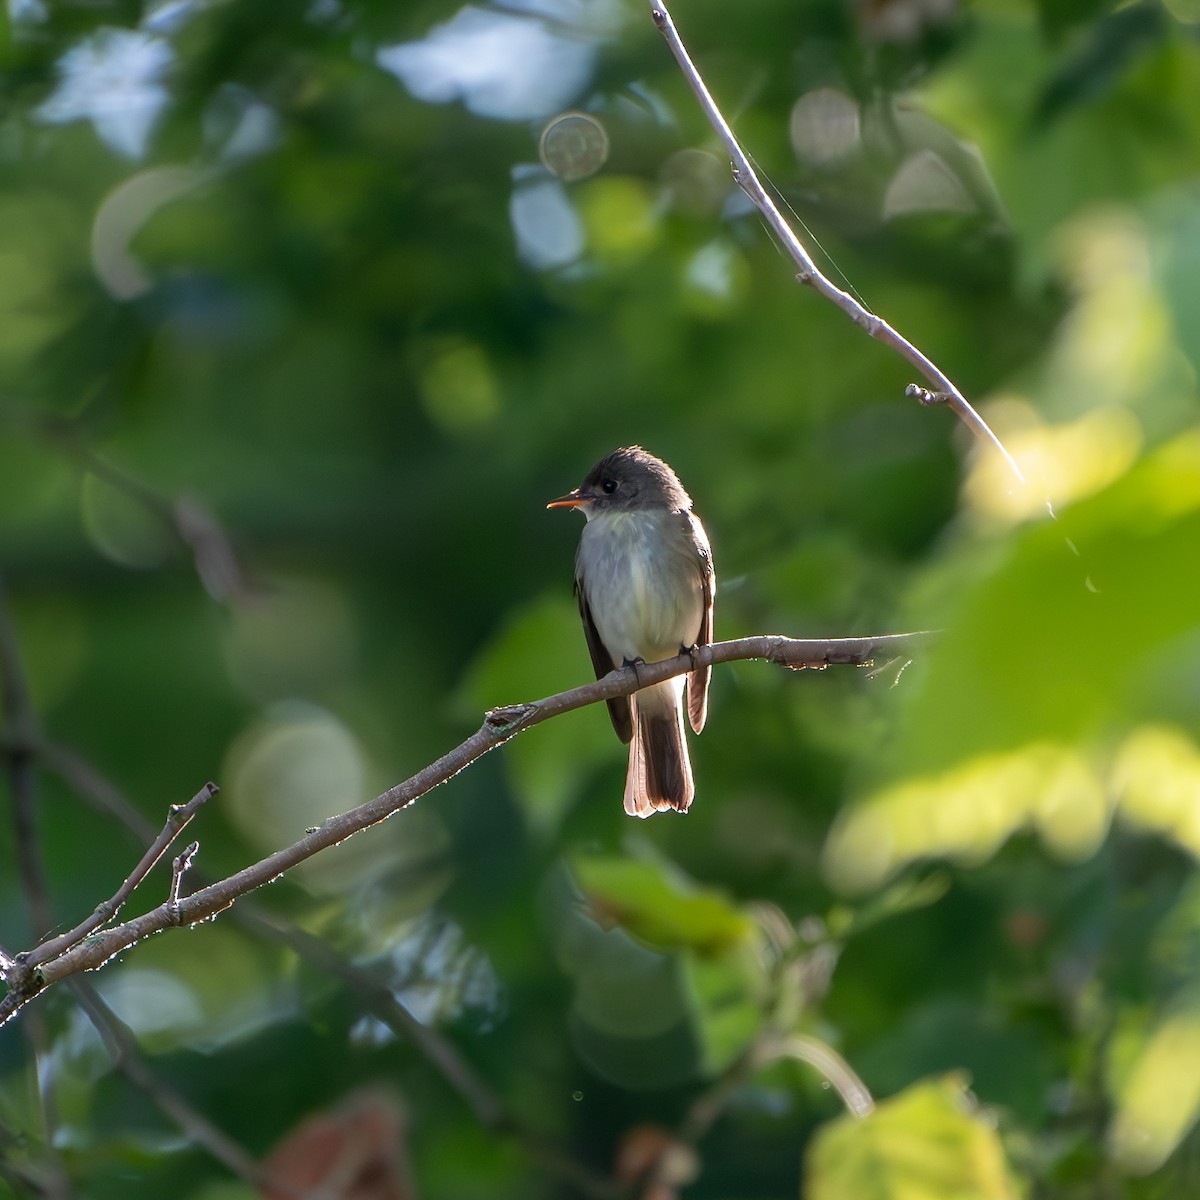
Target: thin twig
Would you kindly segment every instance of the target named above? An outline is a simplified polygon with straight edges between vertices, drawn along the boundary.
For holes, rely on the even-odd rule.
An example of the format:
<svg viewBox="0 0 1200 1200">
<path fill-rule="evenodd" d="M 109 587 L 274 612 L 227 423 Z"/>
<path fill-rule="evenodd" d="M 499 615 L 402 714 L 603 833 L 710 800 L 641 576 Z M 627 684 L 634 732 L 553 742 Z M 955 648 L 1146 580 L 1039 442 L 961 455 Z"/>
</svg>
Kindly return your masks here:
<svg viewBox="0 0 1200 1200">
<path fill-rule="evenodd" d="M 30 697 L 0 578 L 0 692 L 3 696 L 8 729 L 5 743 L 13 792 L 17 839 L 23 882 L 36 930 L 48 930 L 52 924 L 39 857 L 35 852 L 37 843 L 36 818 L 32 797 L 34 756 L 43 752 L 44 741 Z M 171 807 L 165 824 L 138 864 L 111 899 L 99 905 L 90 916 L 73 929 L 44 942 L 20 958 L 21 965 L 29 970 L 69 949 L 112 919 L 203 804 L 218 792 L 216 785 L 208 782 L 186 805 Z M 5 975 L 16 961 L 6 954 Z"/>
<path fill-rule="evenodd" d="M 137 865 L 112 898 L 98 905 L 91 915 L 72 929 L 39 945 L 25 956 L 23 962 L 31 968 L 61 954 L 84 939 L 114 918 L 134 891 L 140 884 L 201 807 L 220 791 L 214 783 L 208 782 L 185 805 L 172 805 L 163 828 Z"/>
<path fill-rule="evenodd" d="M 500 1099 L 443 1035 L 417 1021 L 385 984 L 344 959 L 322 941 L 262 911 L 261 907 L 247 900 L 236 909 L 235 919 L 250 931 L 286 944 L 320 969 L 339 978 L 369 1002 L 372 1011 L 417 1048 L 465 1100 L 480 1123 L 497 1134 L 512 1137 L 533 1160 L 583 1195 L 602 1198 L 614 1194 L 610 1180 L 592 1173 L 539 1134 L 515 1120 Z M 638 666 L 638 672 L 619 671 L 600 681 L 538 702 L 493 711 L 477 734 L 438 763 L 369 805 L 342 816 L 363 828 L 389 814 L 369 815 L 363 812 L 390 796 L 392 812 L 516 733 L 558 713 L 637 689 L 692 668 L 696 664 L 690 655 L 665 663 Z M 928 635 L 910 634 L 863 639 L 805 640 L 766 636 L 704 647 L 694 652 L 696 661 L 714 663 L 758 656 L 793 668 L 822 667 L 836 663 L 867 664 L 875 657 L 909 651 Z M 33 752 L 91 803 L 115 817 L 145 842 L 153 828 L 116 788 L 77 753 L 36 734 Z M 203 919 L 191 905 L 197 894 L 181 901 L 178 887 L 192 847 L 177 858 L 169 900 L 148 917 L 165 916 L 164 926 Z M 34 952 L 12 963 L 17 974 L 0 1009 L 12 1002 L 13 1012 L 25 1001 L 13 1001 L 45 976 L 28 963 Z M 150 1086 L 146 1092 L 174 1119 L 170 1089 Z M 225 881 L 204 887 L 213 912 L 233 901 L 215 898 Z M 335 832 L 332 825 L 326 834 L 337 841 L 357 829 Z M 140 1086 L 139 1067 L 121 1068 Z"/>
<path fill-rule="evenodd" d="M 835 1088 L 850 1114 L 859 1118 L 869 1115 L 874 1109 L 874 1100 L 866 1086 L 842 1056 L 822 1040 L 808 1035 L 789 1035 L 763 1048 L 762 1062 L 782 1057 L 794 1058 L 813 1067 Z"/>
<path fill-rule="evenodd" d="M 760 1062 L 756 1043 L 749 1046 L 706 1088 L 692 1101 L 679 1125 L 676 1136 L 683 1143 L 694 1146 L 704 1137 L 726 1108 L 731 1096 L 741 1089 L 753 1075 Z"/>
<path fill-rule="evenodd" d="M 763 185 L 689 55 L 666 5 L 659 0 L 650 0 L 653 20 L 665 39 L 705 115 L 723 143 L 731 160 L 735 180 L 763 215 L 799 269 L 797 281 L 809 285 L 839 308 L 872 337 L 891 348 L 909 362 L 932 384 L 939 397 L 978 438 L 988 443 L 1001 454 L 1016 479 L 1023 485 L 1026 481 L 1016 462 L 1000 440 L 952 381 L 919 349 L 900 334 L 887 322 L 869 310 L 854 297 L 834 284 L 820 270 Z"/>
<path fill-rule="evenodd" d="M 793 668 L 821 668 L 834 664 L 868 664 L 876 654 L 891 654 L 919 643 L 928 634 L 900 634 L 866 638 L 838 639 L 795 639 L 777 635 L 763 635 L 703 646 L 664 661 L 616 670 L 600 680 L 537 701 L 491 710 L 476 733 L 414 775 L 362 805 L 325 820 L 298 841 L 216 883 L 195 891 L 172 906 L 163 904 L 137 918 L 96 933 L 59 956 L 32 967 L 19 961 L 8 973 L 9 992 L 0 1002 L 0 1026 L 46 987 L 83 970 L 94 969 L 147 936 L 173 926 L 195 924 L 225 910 L 241 896 L 273 880 L 301 862 L 394 814 L 517 734 L 555 716 L 611 698 L 625 695 L 690 671 L 698 664 L 713 664 L 746 659 L 766 659 Z"/>
<path fill-rule="evenodd" d="M 728 1108 L 730 1101 L 761 1068 L 781 1058 L 796 1058 L 814 1067 L 835 1088 L 851 1115 L 862 1118 L 872 1111 L 875 1103 L 862 1080 L 836 1051 L 818 1038 L 791 1032 L 796 1022 L 795 1000 L 809 1009 L 828 983 L 826 967 L 817 965 L 815 971 L 822 981 L 813 987 L 814 959 L 823 960 L 831 947 L 823 924 L 814 936 L 797 928 L 771 904 L 757 906 L 756 919 L 775 948 L 768 986 L 760 998 L 762 1024 L 757 1034 L 711 1082 L 695 1096 L 675 1130 L 671 1144 L 694 1149 Z M 654 1186 L 669 1183 L 676 1164 L 671 1153 L 662 1153 L 641 1181 L 645 1196 L 653 1195 Z"/>
<path fill-rule="evenodd" d="M 811 1065 L 835 1088 L 850 1114 L 858 1119 L 867 1116 L 874 1110 L 874 1101 L 866 1086 L 841 1055 L 820 1039 L 805 1035 L 785 1035 L 769 1026 L 692 1101 L 676 1131 L 673 1143 L 695 1148 L 726 1110 L 730 1101 L 753 1077 L 759 1069 L 781 1058 L 793 1058 Z M 673 1167 L 671 1156 L 664 1153 L 641 1182 L 646 1196 L 654 1194 L 654 1185 L 666 1182 Z"/>
<path fill-rule="evenodd" d="M 439 1070 L 452 1089 L 460 1095 L 481 1124 L 496 1134 L 510 1136 L 544 1169 L 571 1184 L 583 1196 L 604 1197 L 612 1190 L 607 1179 L 589 1173 L 561 1150 L 507 1112 L 487 1083 L 463 1060 L 450 1040 L 415 1019 L 386 985 L 335 951 L 331 946 L 275 914 L 249 897 L 243 897 L 229 916 L 252 935 L 284 945 L 330 977 L 336 978 L 367 1003 L 374 1015 L 407 1040 Z M 145 843 L 152 835 L 152 827 L 120 791 L 76 751 L 42 738 L 36 747 L 43 764 L 62 778 L 78 795 L 99 811 L 113 817 L 137 839 Z M 193 868 L 191 876 L 207 886 L 201 872 Z"/>
<path fill-rule="evenodd" d="M 606 1178 L 593 1174 L 544 1137 L 514 1119 L 486 1082 L 461 1058 L 452 1042 L 436 1029 L 418 1022 L 386 985 L 348 961 L 321 940 L 247 902 L 237 907 L 236 919 L 253 933 L 286 945 L 331 976 L 338 977 L 369 1003 L 372 1011 L 427 1058 L 466 1102 L 482 1125 L 498 1135 L 512 1137 L 537 1165 L 569 1184 L 578 1195 L 606 1200 L 615 1192 Z M 4 685 L 19 701 L 5 703 L 10 725 L 9 751 L 14 707 L 27 734 L 20 739 L 21 751 L 56 773 L 99 810 L 114 817 L 140 841 L 153 841 L 118 892 L 77 927 L 19 956 L 0 948 L 0 978 L 7 979 L 11 970 L 28 979 L 40 963 L 67 951 L 112 918 L 199 810 L 219 789 L 209 782 L 185 805 L 171 806 L 166 822 L 156 837 L 143 815 L 80 754 L 46 739 L 40 731 L 15 654 L 16 641 L 9 628 L 8 655 L 0 648 Z M 118 1068 L 198 1145 L 236 1174 L 252 1182 L 262 1174 L 252 1159 L 147 1066 L 132 1035 L 86 981 L 78 977 L 70 979 L 76 998 L 106 1042 Z M 183 878 L 191 867 L 199 844 L 194 841 L 173 859 L 166 911 L 177 913 Z M 46 1166 L 35 1185 L 51 1200 L 64 1196 L 65 1177 L 55 1163 Z M 31 1013 L 30 1034 L 45 1041 L 41 1013 Z M 6 632 L 3 597 L 0 593 L 0 637 Z"/>
<path fill-rule="evenodd" d="M 229 914 L 248 934 L 286 947 L 326 976 L 340 980 L 377 1017 L 424 1055 L 465 1102 L 480 1124 L 499 1136 L 510 1136 L 542 1167 L 572 1185 L 582 1196 L 605 1197 L 611 1190 L 608 1180 L 590 1173 L 507 1111 L 499 1097 L 461 1056 L 452 1042 L 436 1029 L 417 1020 L 387 985 L 334 950 L 328 943 L 265 908 L 250 897 L 244 897 Z M 88 804 L 117 819 L 138 841 L 148 840 L 150 825 L 119 790 L 77 752 L 45 740 L 39 744 L 39 753 L 47 756 L 45 765 L 60 775 Z M 206 887 L 200 871 L 194 868 L 189 873 Z"/>
<path fill-rule="evenodd" d="M 181 854 L 175 857 L 172 866 L 172 875 L 168 898 L 168 905 L 174 907 L 178 906 L 183 878 L 190 868 L 195 857 L 199 850 L 199 841 L 192 841 Z"/>
</svg>

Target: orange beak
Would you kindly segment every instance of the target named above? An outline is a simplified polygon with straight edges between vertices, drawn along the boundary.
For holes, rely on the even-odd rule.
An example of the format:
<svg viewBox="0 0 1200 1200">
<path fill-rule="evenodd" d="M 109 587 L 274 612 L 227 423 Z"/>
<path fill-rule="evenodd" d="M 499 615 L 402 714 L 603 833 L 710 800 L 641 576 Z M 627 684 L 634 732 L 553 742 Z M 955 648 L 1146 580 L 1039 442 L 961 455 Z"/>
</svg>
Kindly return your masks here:
<svg viewBox="0 0 1200 1200">
<path fill-rule="evenodd" d="M 573 490 L 566 495 L 547 503 L 547 508 L 566 507 L 576 508 L 590 503 L 595 499 L 594 495 L 580 487 Z"/>
</svg>

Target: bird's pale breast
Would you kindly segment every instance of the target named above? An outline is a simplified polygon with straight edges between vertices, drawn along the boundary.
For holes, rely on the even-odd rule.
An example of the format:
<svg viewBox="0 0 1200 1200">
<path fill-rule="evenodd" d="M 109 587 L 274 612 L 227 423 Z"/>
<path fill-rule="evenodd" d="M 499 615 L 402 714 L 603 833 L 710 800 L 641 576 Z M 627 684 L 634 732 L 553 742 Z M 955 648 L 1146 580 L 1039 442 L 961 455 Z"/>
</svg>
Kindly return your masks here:
<svg viewBox="0 0 1200 1200">
<path fill-rule="evenodd" d="M 600 638 L 616 662 L 641 658 L 648 662 L 674 656 L 682 647 L 694 644 L 699 634 L 703 607 L 701 565 L 689 528 L 678 513 L 650 513 L 644 512 L 603 514 L 588 522 L 582 534 L 578 567 L 582 585 Z"/>
</svg>

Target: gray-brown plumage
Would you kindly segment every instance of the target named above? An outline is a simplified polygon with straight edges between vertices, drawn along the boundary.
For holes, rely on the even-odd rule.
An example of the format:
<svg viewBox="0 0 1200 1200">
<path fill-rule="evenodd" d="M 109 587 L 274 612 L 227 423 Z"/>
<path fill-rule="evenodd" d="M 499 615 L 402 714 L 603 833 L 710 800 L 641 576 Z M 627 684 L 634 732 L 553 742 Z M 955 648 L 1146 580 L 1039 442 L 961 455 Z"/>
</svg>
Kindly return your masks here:
<svg viewBox="0 0 1200 1200">
<path fill-rule="evenodd" d="M 708 539 L 678 478 L 667 464 L 637 446 L 617 449 L 594 466 L 581 486 L 549 506 L 581 508 L 587 518 L 576 559 L 575 585 L 589 651 L 598 678 L 627 662 L 656 662 L 712 640 L 715 579 Z M 705 724 L 710 669 L 706 667 L 607 703 L 617 735 L 631 746 L 624 803 L 627 813 L 644 817 L 664 809 L 687 811 L 695 792 L 683 725 L 684 697 L 691 726 L 698 734 Z"/>
</svg>

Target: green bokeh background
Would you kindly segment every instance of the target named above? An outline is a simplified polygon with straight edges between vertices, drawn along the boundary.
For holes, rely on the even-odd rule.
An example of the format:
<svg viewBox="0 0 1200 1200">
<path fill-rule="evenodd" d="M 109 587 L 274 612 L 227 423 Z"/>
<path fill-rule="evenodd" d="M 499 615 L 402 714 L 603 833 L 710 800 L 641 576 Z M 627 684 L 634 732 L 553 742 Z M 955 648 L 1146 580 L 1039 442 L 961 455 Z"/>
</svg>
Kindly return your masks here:
<svg viewBox="0 0 1200 1200">
<path fill-rule="evenodd" d="M 863 635 L 922 627 L 940 632 L 911 662 L 793 674 L 748 661 L 717 669 L 705 735 L 692 743 L 698 798 L 688 817 L 632 822 L 620 811 L 624 752 L 596 707 L 538 726 L 381 826 L 323 854 L 255 898 L 381 980 L 487 1080 L 519 1121 L 604 1178 L 639 1125 L 677 1129 L 697 1145 L 687 1197 L 1185 1197 L 1199 1194 L 1200 744 L 1200 431 L 1200 11 L 1193 3 L 686 2 L 673 13 L 701 71 L 825 269 L 936 360 L 987 415 L 1029 477 L 1024 489 L 944 411 L 904 399 L 912 369 L 807 289 L 729 180 L 720 151 L 648 13 L 636 0 L 464 9 L 525 48 L 461 40 L 463 14 L 450 3 L 101 3 L 9 3 L 0 25 L 0 568 L 22 661 L 45 738 L 75 751 L 153 826 L 211 777 L 223 790 L 191 826 L 207 878 L 230 873 L 411 774 L 476 729 L 484 709 L 573 687 L 590 674 L 569 585 L 578 520 L 543 508 L 616 444 L 642 443 L 676 467 L 710 532 L 718 575 L 717 634 Z M 412 1041 L 389 1032 L 345 981 L 228 915 L 150 940 L 92 978 L 157 1072 L 256 1158 L 309 1115 L 377 1083 L 401 1098 L 418 1194 L 466 1198 L 576 1195 L 547 1162 L 481 1124 Z M 51 1123 L 38 1100 L 27 1013 L 0 1032 L 0 1195 L 242 1197 L 251 1194 L 119 1072 L 66 988 L 38 999 Z M 54 919 L 66 929 L 113 892 L 139 857 L 141 842 L 43 756 L 36 771 L 39 830 Z M 545 125 L 565 110 L 587 111 L 607 134 L 608 156 L 587 178 L 559 181 L 537 157 Z M 12 952 L 38 941 L 18 875 L 9 771 L 0 790 L 0 945 Z M 804 1056 L 812 1043 L 836 1050 L 882 1104 L 869 1120 L 846 1116 L 837 1078 Z M 396 45 L 444 84 L 387 68 Z M 127 912 L 160 903 L 168 880 L 156 872 Z M 723 1083 L 712 1125 L 688 1124 L 698 1102 Z"/>
</svg>

